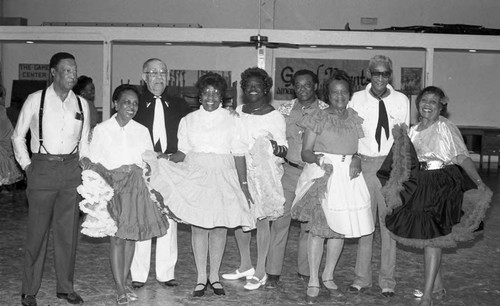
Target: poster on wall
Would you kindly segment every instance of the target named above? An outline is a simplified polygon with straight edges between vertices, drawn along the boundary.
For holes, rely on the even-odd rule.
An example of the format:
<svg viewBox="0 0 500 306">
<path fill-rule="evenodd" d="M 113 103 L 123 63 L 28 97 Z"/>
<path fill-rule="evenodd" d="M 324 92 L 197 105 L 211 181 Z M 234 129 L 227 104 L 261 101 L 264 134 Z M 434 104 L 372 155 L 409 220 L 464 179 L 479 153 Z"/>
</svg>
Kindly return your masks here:
<svg viewBox="0 0 500 306">
<path fill-rule="evenodd" d="M 401 92 L 405 94 L 410 98 L 411 95 L 418 95 L 422 88 L 422 75 L 423 69 L 419 67 L 401 67 Z"/>
<path fill-rule="evenodd" d="M 369 61 L 367 60 L 329 59 L 319 59 L 315 58 L 311 59 L 301 58 L 276 58 L 275 65 L 275 71 L 274 100 L 289 100 L 295 97 L 292 81 L 293 74 L 297 71 L 303 69 L 307 69 L 312 71 L 318 75 L 319 83 L 317 95 L 322 98 L 324 83 L 332 74 L 334 70 L 338 69 L 343 70 L 351 77 L 354 91 L 362 90 L 369 82 L 366 76 L 366 71 Z"/>
</svg>

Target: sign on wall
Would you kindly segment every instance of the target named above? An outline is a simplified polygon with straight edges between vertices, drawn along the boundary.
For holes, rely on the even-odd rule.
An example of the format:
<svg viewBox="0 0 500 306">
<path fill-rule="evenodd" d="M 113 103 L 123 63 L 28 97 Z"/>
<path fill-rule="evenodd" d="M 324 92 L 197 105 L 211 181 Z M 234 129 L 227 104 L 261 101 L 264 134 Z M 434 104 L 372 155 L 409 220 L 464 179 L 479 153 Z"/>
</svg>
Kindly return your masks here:
<svg viewBox="0 0 500 306">
<path fill-rule="evenodd" d="M 401 92 L 405 93 L 409 97 L 412 95 L 418 95 L 422 88 L 422 75 L 423 69 L 418 67 L 401 67 Z"/>
<path fill-rule="evenodd" d="M 318 75 L 319 82 L 318 91 L 318 96 L 322 98 L 324 83 L 332 74 L 334 70 L 338 69 L 343 70 L 351 77 L 354 91 L 362 90 L 369 82 L 366 76 L 366 71 L 369 61 L 367 60 L 353 60 L 325 59 L 285 58 L 276 58 L 275 66 L 276 68 L 275 73 L 274 100 L 289 100 L 295 97 L 292 81 L 293 74 L 297 71 L 303 69 L 307 69 L 312 71 Z"/>
<path fill-rule="evenodd" d="M 19 64 L 19 80 L 31 80 L 48 81 L 49 79 L 50 72 L 49 65 L 47 64 Z"/>
</svg>

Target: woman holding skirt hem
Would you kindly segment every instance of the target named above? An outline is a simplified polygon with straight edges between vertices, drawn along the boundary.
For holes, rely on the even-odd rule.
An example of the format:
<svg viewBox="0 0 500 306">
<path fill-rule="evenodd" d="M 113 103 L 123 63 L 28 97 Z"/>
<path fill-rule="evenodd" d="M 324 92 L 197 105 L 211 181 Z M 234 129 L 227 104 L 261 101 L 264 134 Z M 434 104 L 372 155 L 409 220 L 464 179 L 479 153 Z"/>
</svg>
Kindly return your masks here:
<svg viewBox="0 0 500 306">
<path fill-rule="evenodd" d="M 358 144 L 358 140 L 364 136 L 361 126 L 362 120 L 353 109 L 347 108 L 347 104 L 351 95 L 351 82 L 349 77 L 344 71 L 336 70 L 332 76 L 325 84 L 325 95 L 328 99 L 330 107 L 324 110 L 319 110 L 309 116 L 304 117 L 298 124 L 306 129 L 304 136 L 302 151 L 302 159 L 307 163 L 298 181 L 296 192 L 296 197 L 292 206 L 292 217 L 300 221 L 308 223 L 306 228 L 310 233 L 308 244 L 308 256 L 310 271 L 310 277 L 306 295 L 306 301 L 314 304 L 320 292 L 319 271 L 325 238 L 327 242 L 326 264 L 322 274 L 322 285 L 327 288 L 331 295 L 338 297 L 342 295 L 333 279 L 333 274 L 344 243 L 344 238 L 358 237 L 372 233 L 374 229 L 369 193 L 358 163 L 351 163 L 352 159 L 360 158 L 356 155 Z"/>
</svg>

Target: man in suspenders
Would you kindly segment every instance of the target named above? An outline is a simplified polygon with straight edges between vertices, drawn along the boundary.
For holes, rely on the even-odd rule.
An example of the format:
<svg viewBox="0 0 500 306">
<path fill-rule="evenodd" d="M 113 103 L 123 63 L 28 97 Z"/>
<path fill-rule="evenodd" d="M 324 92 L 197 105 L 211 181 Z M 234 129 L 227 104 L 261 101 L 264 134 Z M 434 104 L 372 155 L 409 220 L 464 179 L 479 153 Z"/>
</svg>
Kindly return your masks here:
<svg viewBox="0 0 500 306">
<path fill-rule="evenodd" d="M 84 300 L 74 291 L 73 281 L 78 230 L 79 211 L 76 187 L 81 183 L 81 170 L 78 163 L 80 155 L 85 155 L 88 149 L 89 117 L 88 105 L 85 99 L 77 97 L 72 91 L 77 79 L 77 67 L 74 55 L 62 52 L 53 55 L 50 61 L 50 72 L 54 82 L 47 88 L 29 95 L 23 106 L 12 138 L 16 159 L 25 171 L 27 178 L 27 188 L 26 193 L 29 205 L 22 288 L 22 305 L 37 305 L 36 295 L 40 287 L 50 229 L 52 225 L 56 277 L 57 281 L 56 296 L 61 299 L 65 299 L 72 304 L 82 304 Z M 31 148 L 33 155 L 29 157 L 26 144 L 26 135 L 29 129 L 31 133 Z"/>
</svg>

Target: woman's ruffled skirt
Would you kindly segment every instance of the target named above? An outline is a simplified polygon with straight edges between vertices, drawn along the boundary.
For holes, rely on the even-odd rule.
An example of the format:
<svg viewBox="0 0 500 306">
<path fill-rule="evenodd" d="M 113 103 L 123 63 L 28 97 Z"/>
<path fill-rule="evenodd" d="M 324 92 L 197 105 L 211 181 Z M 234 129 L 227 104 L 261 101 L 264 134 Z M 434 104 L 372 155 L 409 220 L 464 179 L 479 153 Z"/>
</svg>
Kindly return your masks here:
<svg viewBox="0 0 500 306">
<path fill-rule="evenodd" d="M 284 212 L 284 207 L 285 199 L 281 179 L 284 172 L 282 164 L 282 159 L 274 155 L 272 147 L 268 137 L 263 136 L 256 139 L 254 144 L 246 156 L 247 164 L 247 175 L 250 192 L 254 202 L 252 206 L 252 214 L 256 220 L 265 219 L 274 220 L 282 216 Z"/>
<path fill-rule="evenodd" d="M 339 155 L 323 153 L 324 157 L 323 168 L 313 164 L 306 164 L 297 184 L 296 197 L 292 205 L 291 217 L 307 223 L 306 228 L 314 235 L 326 238 L 349 238 L 360 237 L 372 233 L 374 229 L 369 193 L 362 175 L 351 180 L 349 176 L 349 167 L 351 160 L 350 156 L 343 157 Z"/>
<path fill-rule="evenodd" d="M 82 226 L 82 233 L 94 237 L 114 236 L 124 239 L 140 241 L 149 239 L 166 234 L 169 226 L 167 218 L 160 211 L 159 207 L 151 198 L 143 176 L 143 169 L 135 165 L 128 165 L 112 170 L 108 170 L 101 165 L 91 163 L 87 161 L 82 163 L 84 169 L 82 173 L 83 183 L 76 189 L 85 198 L 80 204 L 80 209 L 87 214 Z"/>
<path fill-rule="evenodd" d="M 23 174 L 20 168 L 17 164 L 13 153 L 12 146 L 9 138 L 7 141 L 0 141 L 0 185 L 9 185 L 17 182 L 23 179 Z"/>
<path fill-rule="evenodd" d="M 490 202 L 492 194 L 490 190 L 480 191 L 476 189 L 474 184 L 458 166 L 452 165 L 439 170 L 422 170 L 418 172 L 416 189 L 406 203 L 394 209 L 391 215 L 386 216 L 385 220 L 386 226 L 391 232 L 394 238 L 402 244 L 420 248 L 431 247 L 449 248 L 457 246 L 457 242 L 470 240 L 474 238 L 474 232 L 484 217 Z"/>
<path fill-rule="evenodd" d="M 151 191 L 154 196 L 164 207 L 165 212 L 175 219 L 185 223 L 204 228 L 226 227 L 233 228 L 241 226 L 251 228 L 255 228 L 255 222 L 251 214 L 248 202 L 240 186 L 235 165 L 234 158 L 231 154 L 224 154 L 189 152 L 182 163 L 174 163 L 164 159 L 158 159 L 155 152 L 149 151 L 143 154 L 143 159 L 147 164 L 146 178 Z"/>
</svg>

